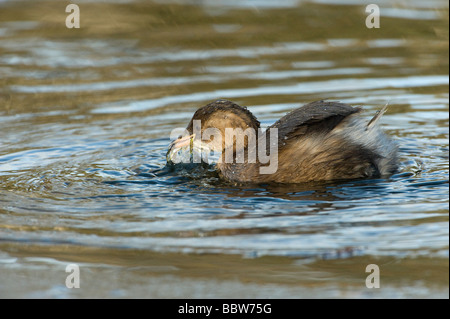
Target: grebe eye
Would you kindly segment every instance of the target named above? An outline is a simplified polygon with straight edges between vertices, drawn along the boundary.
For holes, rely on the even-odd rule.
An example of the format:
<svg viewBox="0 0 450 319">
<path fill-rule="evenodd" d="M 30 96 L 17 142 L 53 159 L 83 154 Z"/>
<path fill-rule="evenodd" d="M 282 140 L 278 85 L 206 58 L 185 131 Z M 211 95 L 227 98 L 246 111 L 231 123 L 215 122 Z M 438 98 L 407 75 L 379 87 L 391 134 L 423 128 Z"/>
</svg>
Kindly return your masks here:
<svg viewBox="0 0 450 319">
<path fill-rule="evenodd" d="M 179 135 L 177 139 L 181 139 L 182 137 L 182 135 Z"/>
</svg>

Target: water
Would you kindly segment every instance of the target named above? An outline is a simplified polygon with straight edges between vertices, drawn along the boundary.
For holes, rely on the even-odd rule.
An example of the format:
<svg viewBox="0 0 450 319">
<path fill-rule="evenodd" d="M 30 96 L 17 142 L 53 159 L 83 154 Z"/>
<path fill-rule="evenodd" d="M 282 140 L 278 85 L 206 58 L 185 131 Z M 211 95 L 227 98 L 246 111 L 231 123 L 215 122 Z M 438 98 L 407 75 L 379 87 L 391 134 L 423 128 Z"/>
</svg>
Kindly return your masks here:
<svg viewBox="0 0 450 319">
<path fill-rule="evenodd" d="M 55 1 L 1 1 L 0 11 L 0 297 L 27 298 L 245 297 L 308 298 L 448 298 L 448 179 L 449 146 L 448 101 L 448 3 L 444 1 L 396 3 L 381 2 L 381 28 L 367 30 L 365 7 L 356 2 L 298 1 L 269 1 L 202 2 L 80 1 L 81 29 L 65 28 L 65 5 Z M 247 106 L 266 127 L 294 108 L 314 100 L 327 99 L 363 106 L 368 119 L 387 102 L 391 105 L 381 121 L 384 129 L 400 146 L 401 171 L 391 177 L 383 179 L 289 185 L 234 185 L 220 180 L 214 172 L 165 169 L 165 155 L 172 129 L 186 126 L 195 109 L 221 97 Z M 74 263 L 80 266 L 81 289 L 67 289 L 65 266 Z M 367 264 L 379 265 L 381 289 L 370 289 L 365 286 Z"/>
</svg>

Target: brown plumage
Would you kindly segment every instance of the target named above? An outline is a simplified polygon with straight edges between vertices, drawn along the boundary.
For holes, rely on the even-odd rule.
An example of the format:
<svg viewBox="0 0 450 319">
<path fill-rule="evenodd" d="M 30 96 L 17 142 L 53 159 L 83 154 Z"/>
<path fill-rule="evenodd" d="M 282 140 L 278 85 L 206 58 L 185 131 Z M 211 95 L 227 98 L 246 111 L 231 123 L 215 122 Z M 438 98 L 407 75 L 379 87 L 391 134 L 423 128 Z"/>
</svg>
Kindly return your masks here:
<svg viewBox="0 0 450 319">
<path fill-rule="evenodd" d="M 222 154 L 216 166 L 222 178 L 230 181 L 260 183 L 274 182 L 281 183 L 297 183 L 315 181 L 377 177 L 392 174 L 397 168 L 397 146 L 381 130 L 377 124 L 383 112 L 378 113 L 368 124 L 360 115 L 361 109 L 343 103 L 323 101 L 313 102 L 296 109 L 284 116 L 268 128 L 265 132 L 261 131 L 259 122 L 250 111 L 230 101 L 218 100 L 207 105 L 196 111 L 187 128 L 190 135 L 194 132 L 193 120 L 200 120 L 202 135 L 209 128 L 216 128 L 222 135 L 224 139 L 206 138 L 197 141 Z M 272 156 L 269 163 L 263 162 L 258 155 L 253 162 L 251 154 L 270 154 L 270 135 L 273 129 L 277 129 L 278 137 L 275 141 L 277 145 L 277 156 Z M 238 134 L 227 140 L 227 128 L 240 129 L 248 133 L 245 137 Z M 238 161 L 239 141 L 241 137 L 243 141 L 243 163 Z M 270 164 L 276 163 L 276 170 L 269 173 L 262 173 Z M 224 157 L 228 149 L 232 155 L 232 162 Z M 171 146 L 168 154 L 176 148 L 177 140 Z M 252 143 L 252 137 L 256 143 Z"/>
</svg>

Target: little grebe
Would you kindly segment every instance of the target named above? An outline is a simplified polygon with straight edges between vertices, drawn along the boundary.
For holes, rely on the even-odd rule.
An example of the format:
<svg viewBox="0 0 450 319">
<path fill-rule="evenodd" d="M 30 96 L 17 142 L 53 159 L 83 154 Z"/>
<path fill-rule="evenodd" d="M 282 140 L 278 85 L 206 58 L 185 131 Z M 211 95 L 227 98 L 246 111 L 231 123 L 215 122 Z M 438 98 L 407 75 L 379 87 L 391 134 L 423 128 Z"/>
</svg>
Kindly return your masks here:
<svg viewBox="0 0 450 319">
<path fill-rule="evenodd" d="M 319 101 L 313 102 L 296 109 L 281 118 L 263 132 L 260 128 L 260 123 L 248 109 L 226 100 L 218 100 L 196 110 L 187 128 L 185 136 L 181 136 L 170 145 L 167 155 L 168 162 L 172 162 L 173 154 L 182 150 L 192 152 L 206 150 L 220 154 L 216 167 L 221 177 L 227 180 L 237 182 L 265 183 L 269 182 L 284 183 L 295 183 L 341 179 L 373 178 L 392 174 L 397 169 L 397 145 L 379 129 L 378 121 L 386 110 L 386 106 L 367 123 L 359 114 L 362 108 L 355 108 L 349 105 L 337 102 Z"/>
</svg>

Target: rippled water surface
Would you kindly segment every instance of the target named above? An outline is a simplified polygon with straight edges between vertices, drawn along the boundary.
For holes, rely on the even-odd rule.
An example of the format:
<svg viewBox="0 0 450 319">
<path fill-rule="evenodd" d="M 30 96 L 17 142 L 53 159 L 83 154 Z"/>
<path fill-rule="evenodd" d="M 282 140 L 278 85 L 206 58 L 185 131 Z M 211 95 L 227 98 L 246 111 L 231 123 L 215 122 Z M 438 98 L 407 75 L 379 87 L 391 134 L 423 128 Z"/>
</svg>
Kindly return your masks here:
<svg viewBox="0 0 450 319">
<path fill-rule="evenodd" d="M 237 297 L 282 298 L 373 298 L 448 297 L 449 108 L 448 3 L 444 1 L 377 2 L 381 10 L 380 29 L 367 29 L 365 6 L 356 1 L 226 1 L 80 1 L 81 29 L 67 29 L 65 3 L 58 1 L 5 1 L 0 1 L 0 297 L 35 298 Z M 382 121 L 383 129 L 399 143 L 401 170 L 391 178 L 295 185 L 235 185 L 221 181 L 213 171 L 167 170 L 165 156 L 172 129 L 186 126 L 195 109 L 221 97 L 248 107 L 266 127 L 294 108 L 315 100 L 328 99 L 362 106 L 368 119 L 387 102 L 390 106 Z M 66 289 L 66 265 L 80 265 L 81 289 Z M 365 268 L 371 263 L 380 266 L 380 289 L 367 289 Z"/>
</svg>

